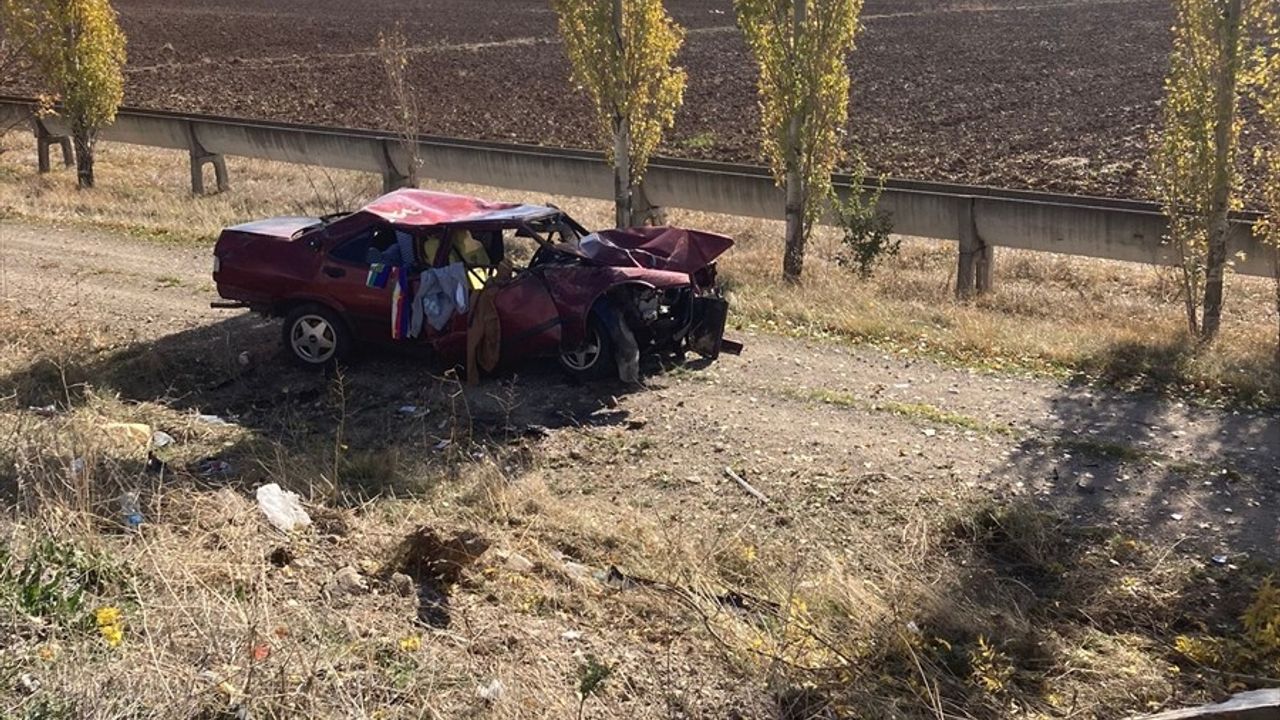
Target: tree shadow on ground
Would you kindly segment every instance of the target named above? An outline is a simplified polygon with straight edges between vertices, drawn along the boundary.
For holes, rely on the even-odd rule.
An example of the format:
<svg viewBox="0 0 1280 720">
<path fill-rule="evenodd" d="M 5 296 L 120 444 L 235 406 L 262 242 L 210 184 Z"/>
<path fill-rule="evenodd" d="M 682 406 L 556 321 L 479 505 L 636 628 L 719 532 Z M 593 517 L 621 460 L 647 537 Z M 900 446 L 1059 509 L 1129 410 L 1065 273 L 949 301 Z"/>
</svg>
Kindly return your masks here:
<svg viewBox="0 0 1280 720">
<path fill-rule="evenodd" d="M 534 360 L 470 387 L 453 370 L 433 363 L 427 354 L 391 348 L 371 351 L 349 366 L 327 373 L 295 368 L 283 358 L 278 323 L 244 314 L 104 352 L 91 350 L 91 344 L 72 341 L 40 353 L 0 379 L 0 387 L 13 388 L 12 401 L 20 411 L 47 417 L 69 417 L 94 398 L 114 398 L 125 408 L 158 406 L 170 412 L 155 427 L 176 437 L 191 437 L 222 428 L 233 429 L 235 439 L 206 447 L 209 456 L 188 457 L 159 469 L 146 456 L 115 464 L 114 474 L 139 478 L 180 475 L 200 485 L 253 484 L 281 477 L 294 478 L 300 487 L 320 476 L 364 497 L 386 491 L 414 490 L 397 483 L 421 477 L 450 477 L 479 453 L 523 457 L 520 447 L 554 428 L 626 424 L 629 412 L 618 407 L 617 398 L 637 389 L 616 382 L 576 383 L 564 377 L 552 363 Z M 68 458 L 48 458 L 50 463 L 67 465 Z"/>
<path fill-rule="evenodd" d="M 1263 578 L 1276 570 L 1280 554 L 1279 504 L 1280 424 L 1274 412 L 1208 409 L 1149 393 L 1129 393 L 1081 385 L 1065 385 L 1046 405 L 1044 417 L 980 483 L 990 496 L 943 524 L 946 569 L 936 586 L 921 594 L 923 611 L 913 620 L 918 634 L 888 646 L 883 662 L 918 680 L 922 672 L 937 681 L 941 702 L 959 717 L 1006 717 L 1010 704 L 1049 715 L 1123 718 L 1160 708 L 1202 704 L 1243 689 L 1267 685 L 1280 649 L 1251 648 L 1232 660 L 1216 650 L 1244 641 L 1241 617 Z M 1178 649 L 1189 638 L 1206 638 L 1211 651 L 1199 656 Z M 912 691 L 928 702 L 918 683 Z"/>
<path fill-rule="evenodd" d="M 1242 359 L 1230 365 L 1230 359 L 1214 357 L 1213 351 L 1198 348 L 1194 339 L 1184 334 L 1169 338 L 1109 343 L 1106 348 L 1081 362 L 1082 376 L 1123 390 L 1147 392 L 1199 400 L 1212 399 L 1234 407 L 1275 406 L 1280 396 L 1280 370 L 1272 356 Z M 1220 364 L 1215 368 L 1208 368 L 1213 363 Z"/>
</svg>

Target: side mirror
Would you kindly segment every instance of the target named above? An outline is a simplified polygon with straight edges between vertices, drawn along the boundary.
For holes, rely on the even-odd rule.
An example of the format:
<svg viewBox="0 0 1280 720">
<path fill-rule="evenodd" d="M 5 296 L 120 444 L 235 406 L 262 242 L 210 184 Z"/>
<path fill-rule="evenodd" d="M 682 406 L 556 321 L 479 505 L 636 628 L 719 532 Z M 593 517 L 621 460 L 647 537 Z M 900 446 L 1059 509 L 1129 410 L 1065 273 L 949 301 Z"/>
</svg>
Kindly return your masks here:
<svg viewBox="0 0 1280 720">
<path fill-rule="evenodd" d="M 320 251 L 322 244 L 322 240 L 318 237 L 313 237 L 308 240 L 307 246 L 314 251 Z"/>
</svg>

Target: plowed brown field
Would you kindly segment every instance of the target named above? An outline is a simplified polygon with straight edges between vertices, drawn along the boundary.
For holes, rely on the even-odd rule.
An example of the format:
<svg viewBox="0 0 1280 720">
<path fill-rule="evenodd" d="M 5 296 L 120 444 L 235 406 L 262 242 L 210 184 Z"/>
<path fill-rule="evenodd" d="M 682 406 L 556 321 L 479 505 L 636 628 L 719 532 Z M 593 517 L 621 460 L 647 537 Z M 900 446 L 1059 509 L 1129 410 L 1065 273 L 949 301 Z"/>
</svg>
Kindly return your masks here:
<svg viewBox="0 0 1280 720">
<path fill-rule="evenodd" d="M 862 147 L 874 170 L 896 176 L 1108 195 L 1142 196 L 1146 138 L 1156 120 L 1171 14 L 1163 0 L 868 0 L 859 50 L 852 57 L 854 85 L 849 141 Z M 552 12 L 545 0 L 374 0 L 356 5 L 334 0 L 116 0 L 130 43 L 127 101 L 130 105 L 346 126 L 387 125 L 376 47 L 378 32 L 400 21 L 416 50 L 413 79 L 425 99 L 422 132 L 580 147 L 592 145 L 592 125 L 581 94 L 570 83 Z M 691 74 L 686 100 L 665 153 L 733 161 L 757 160 L 754 72 L 728 0 L 670 0 L 671 12 L 691 31 L 681 59 Z M 35 87 L 22 82 L 12 90 L 31 92 Z"/>
</svg>

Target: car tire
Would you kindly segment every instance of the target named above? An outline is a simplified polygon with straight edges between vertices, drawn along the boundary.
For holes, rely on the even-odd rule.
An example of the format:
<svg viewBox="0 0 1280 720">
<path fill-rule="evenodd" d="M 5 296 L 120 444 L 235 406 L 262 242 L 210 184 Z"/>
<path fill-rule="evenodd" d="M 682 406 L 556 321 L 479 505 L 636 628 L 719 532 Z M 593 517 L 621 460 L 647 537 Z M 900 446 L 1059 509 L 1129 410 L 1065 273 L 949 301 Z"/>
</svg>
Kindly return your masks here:
<svg viewBox="0 0 1280 720">
<path fill-rule="evenodd" d="M 286 354 L 293 364 L 306 368 L 329 368 L 350 358 L 353 346 L 351 334 L 345 322 L 336 312 L 317 304 L 305 304 L 294 308 L 285 316 L 282 338 Z"/>
<path fill-rule="evenodd" d="M 563 351 L 557 356 L 562 369 L 573 378 L 586 381 L 603 379 L 617 373 L 613 349 L 613 343 L 607 328 L 595 313 L 591 313 L 583 343 L 578 349 L 571 351 Z"/>
</svg>

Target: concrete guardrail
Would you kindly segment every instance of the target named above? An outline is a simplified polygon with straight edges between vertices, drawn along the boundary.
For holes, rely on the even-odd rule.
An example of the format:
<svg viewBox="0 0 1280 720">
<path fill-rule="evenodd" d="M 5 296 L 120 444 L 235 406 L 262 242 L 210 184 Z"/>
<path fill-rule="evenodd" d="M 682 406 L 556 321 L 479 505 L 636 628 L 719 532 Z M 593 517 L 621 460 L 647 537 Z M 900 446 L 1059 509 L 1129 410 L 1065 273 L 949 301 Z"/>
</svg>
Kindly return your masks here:
<svg viewBox="0 0 1280 720">
<path fill-rule="evenodd" d="M 1162 242 L 1168 224 L 1155 203 L 915 181 L 887 180 L 879 204 L 892 217 L 895 234 L 958 242 L 957 293 L 964 296 L 991 288 L 995 246 L 1166 266 L 1177 264 L 1176 251 Z M 102 140 L 186 151 L 190 154 L 192 191 L 204 193 L 204 167 L 212 164 L 219 191 L 230 187 L 224 156 L 231 155 L 381 174 L 388 190 L 406 182 L 407 157 L 399 137 L 386 131 L 355 130 L 125 108 L 101 136 Z M 612 175 L 600 152 L 422 136 L 417 138 L 424 176 L 436 180 L 607 200 L 612 200 Z M 783 195 L 765 167 L 659 157 L 652 159 L 645 181 L 645 195 L 650 205 L 771 219 L 783 217 Z M 36 117 L 31 99 L 0 96 L 0 123 L 29 123 L 36 137 L 40 170 L 49 171 L 49 148 L 61 145 L 64 163 L 71 164 L 68 130 L 62 119 Z M 1251 235 L 1254 216 L 1240 213 L 1233 222 L 1230 243 L 1236 272 L 1256 276 L 1273 276 L 1274 253 Z M 854 189 L 849 176 L 835 176 L 837 191 L 846 194 Z"/>
</svg>

